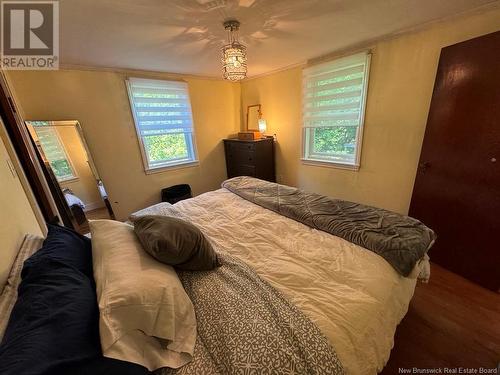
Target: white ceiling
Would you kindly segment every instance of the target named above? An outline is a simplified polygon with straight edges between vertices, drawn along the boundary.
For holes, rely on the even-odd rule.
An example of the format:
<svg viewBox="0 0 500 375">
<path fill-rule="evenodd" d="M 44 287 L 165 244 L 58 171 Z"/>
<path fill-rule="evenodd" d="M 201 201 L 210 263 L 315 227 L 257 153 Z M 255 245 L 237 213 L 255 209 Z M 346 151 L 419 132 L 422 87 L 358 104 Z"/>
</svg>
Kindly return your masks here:
<svg viewBox="0 0 500 375">
<path fill-rule="evenodd" d="M 491 0 L 60 0 L 60 10 L 61 64 L 137 69 L 220 77 L 220 48 L 226 37 L 222 24 L 225 19 L 234 17 L 242 23 L 240 30 L 240 40 L 248 46 L 248 64 L 249 76 L 259 75 L 342 49 L 461 12 L 495 1 Z"/>
</svg>

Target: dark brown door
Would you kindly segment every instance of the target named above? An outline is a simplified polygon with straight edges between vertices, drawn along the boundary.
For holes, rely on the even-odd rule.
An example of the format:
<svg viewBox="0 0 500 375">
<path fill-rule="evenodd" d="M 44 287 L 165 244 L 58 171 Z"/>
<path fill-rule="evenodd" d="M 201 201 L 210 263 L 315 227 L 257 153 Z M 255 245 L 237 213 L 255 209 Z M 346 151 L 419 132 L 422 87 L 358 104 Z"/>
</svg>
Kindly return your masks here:
<svg viewBox="0 0 500 375">
<path fill-rule="evenodd" d="M 421 155 L 410 208 L 410 215 L 420 219 L 437 233 L 438 238 L 430 254 L 431 260 L 489 289 L 500 292 L 500 31 L 442 49 L 430 109 Z"/>
</svg>

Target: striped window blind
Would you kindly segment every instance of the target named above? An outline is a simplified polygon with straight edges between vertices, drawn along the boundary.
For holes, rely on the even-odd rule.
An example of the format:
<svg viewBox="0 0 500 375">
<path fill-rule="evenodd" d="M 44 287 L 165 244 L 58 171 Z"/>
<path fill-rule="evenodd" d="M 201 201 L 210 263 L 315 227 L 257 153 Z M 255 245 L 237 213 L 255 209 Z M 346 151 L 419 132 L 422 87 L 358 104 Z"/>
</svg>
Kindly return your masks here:
<svg viewBox="0 0 500 375">
<path fill-rule="evenodd" d="M 155 80 L 131 78 L 127 82 L 129 96 L 137 133 L 141 146 L 145 169 L 148 170 L 196 162 L 196 153 L 193 140 L 193 123 L 191 107 L 187 83 L 176 81 Z"/>
<path fill-rule="evenodd" d="M 367 90 L 370 59 L 370 53 L 364 52 L 307 68 L 303 70 L 303 159 L 307 161 L 337 164 L 354 169 L 359 168 L 363 121 Z"/>
<path fill-rule="evenodd" d="M 44 154 L 50 165 L 58 181 L 66 181 L 77 177 L 69 157 L 61 141 L 57 131 L 53 126 L 34 126 L 37 137 Z"/>
</svg>

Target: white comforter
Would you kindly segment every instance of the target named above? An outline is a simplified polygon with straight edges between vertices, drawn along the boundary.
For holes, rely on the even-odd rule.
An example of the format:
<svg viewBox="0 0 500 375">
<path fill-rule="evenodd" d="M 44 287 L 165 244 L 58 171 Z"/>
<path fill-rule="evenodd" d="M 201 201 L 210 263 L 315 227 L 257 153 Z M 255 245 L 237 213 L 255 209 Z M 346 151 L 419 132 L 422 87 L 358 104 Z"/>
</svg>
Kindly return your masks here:
<svg viewBox="0 0 500 375">
<path fill-rule="evenodd" d="M 416 279 L 402 277 L 381 257 L 369 251 L 330 234 L 313 229 L 249 202 L 225 189 L 219 189 L 176 204 L 176 208 L 184 215 L 188 216 L 220 248 L 242 259 L 253 267 L 259 275 L 290 298 L 327 336 L 349 374 L 375 374 L 383 368 L 389 357 L 396 327 L 405 314 L 414 291 Z"/>
</svg>

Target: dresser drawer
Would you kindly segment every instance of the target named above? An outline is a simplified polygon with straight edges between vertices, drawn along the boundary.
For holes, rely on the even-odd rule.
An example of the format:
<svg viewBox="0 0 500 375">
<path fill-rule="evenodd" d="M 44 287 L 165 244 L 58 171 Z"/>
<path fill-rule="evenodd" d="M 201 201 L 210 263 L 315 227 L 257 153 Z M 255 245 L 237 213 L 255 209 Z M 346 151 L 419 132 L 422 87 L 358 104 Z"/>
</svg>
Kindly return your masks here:
<svg viewBox="0 0 500 375">
<path fill-rule="evenodd" d="M 240 176 L 250 176 L 271 181 L 275 181 L 274 162 L 274 138 L 266 138 L 252 141 L 241 141 L 233 139 L 228 139 L 224 140 L 225 157 L 226 161 L 227 174 L 229 178 Z"/>
<path fill-rule="evenodd" d="M 256 170 L 255 166 L 247 165 L 240 165 L 232 167 L 228 167 L 227 174 L 228 172 L 228 178 L 230 178 L 240 176 L 247 176 L 256 177 Z"/>
<path fill-rule="evenodd" d="M 247 151 L 255 151 L 255 145 L 254 143 L 246 142 L 227 142 L 226 147 L 227 145 L 228 150 L 231 150 L 236 152 Z"/>
<path fill-rule="evenodd" d="M 244 150 L 234 151 L 230 150 L 227 154 L 228 162 L 232 164 L 239 165 L 254 165 L 255 163 L 255 153 L 254 151 Z"/>
</svg>

